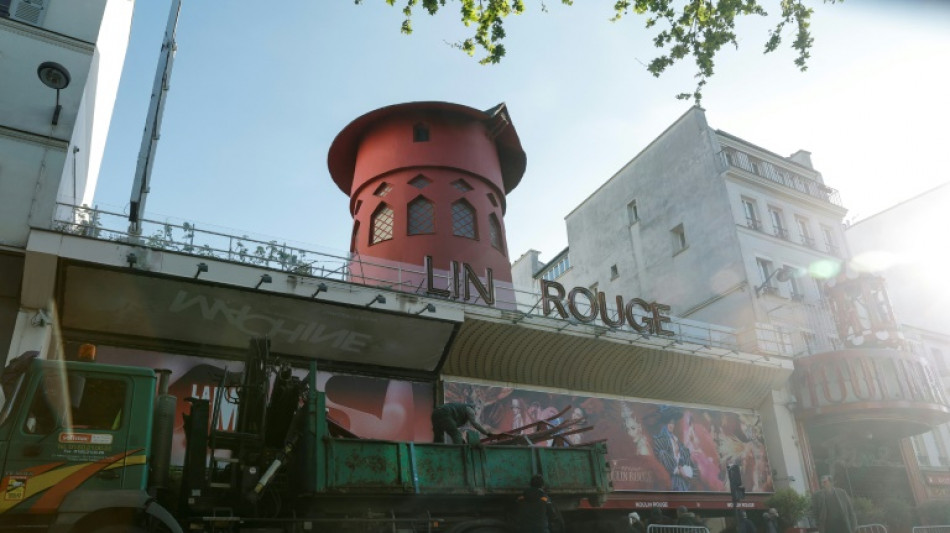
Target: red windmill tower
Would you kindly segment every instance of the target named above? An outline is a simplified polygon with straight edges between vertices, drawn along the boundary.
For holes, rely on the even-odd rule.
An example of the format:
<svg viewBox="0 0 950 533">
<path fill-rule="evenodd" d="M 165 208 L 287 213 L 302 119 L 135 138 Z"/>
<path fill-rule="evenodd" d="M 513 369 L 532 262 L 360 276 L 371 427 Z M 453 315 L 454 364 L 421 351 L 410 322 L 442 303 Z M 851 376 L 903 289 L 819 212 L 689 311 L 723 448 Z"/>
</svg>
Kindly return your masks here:
<svg viewBox="0 0 950 533">
<path fill-rule="evenodd" d="M 503 218 L 507 194 L 517 186 L 525 171 L 526 157 L 504 103 L 485 111 L 447 102 L 411 102 L 380 108 L 355 119 L 338 134 L 329 150 L 328 165 L 333 180 L 350 198 L 350 211 L 354 220 L 351 242 L 350 281 L 372 284 L 384 283 L 408 292 L 425 292 L 425 256 L 433 257 L 432 268 L 443 273 L 451 272 L 451 262 L 468 264 L 481 278 L 490 268 L 496 281 L 511 283 L 511 273 Z"/>
</svg>

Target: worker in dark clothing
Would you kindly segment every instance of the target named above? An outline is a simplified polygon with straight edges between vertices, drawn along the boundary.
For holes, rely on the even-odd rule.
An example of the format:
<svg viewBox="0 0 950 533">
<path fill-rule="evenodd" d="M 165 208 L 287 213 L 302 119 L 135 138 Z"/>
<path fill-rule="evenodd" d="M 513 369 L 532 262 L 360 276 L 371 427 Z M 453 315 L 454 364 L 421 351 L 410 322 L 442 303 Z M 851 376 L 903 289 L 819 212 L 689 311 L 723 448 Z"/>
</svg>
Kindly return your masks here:
<svg viewBox="0 0 950 533">
<path fill-rule="evenodd" d="M 431 418 L 434 442 L 439 443 L 445 443 L 444 434 L 448 432 L 454 444 L 462 444 L 463 440 L 460 428 L 467 423 L 481 433 L 487 436 L 494 435 L 478 423 L 473 405 L 464 403 L 447 403 L 434 409 L 432 413 Z"/>
<path fill-rule="evenodd" d="M 692 512 L 690 512 L 686 506 L 679 506 L 677 509 L 676 525 L 695 526 L 704 526 L 703 522 Z"/>
<path fill-rule="evenodd" d="M 556 533 L 563 529 L 562 521 L 555 507 L 544 490 L 544 481 L 542 476 L 536 475 L 530 479 L 530 487 L 524 491 L 518 500 L 520 510 L 522 527 L 519 531 L 526 533 Z"/>
<path fill-rule="evenodd" d="M 739 522 L 736 529 L 737 533 L 756 533 L 756 526 L 751 520 L 747 518 L 745 511 L 739 511 Z"/>
</svg>

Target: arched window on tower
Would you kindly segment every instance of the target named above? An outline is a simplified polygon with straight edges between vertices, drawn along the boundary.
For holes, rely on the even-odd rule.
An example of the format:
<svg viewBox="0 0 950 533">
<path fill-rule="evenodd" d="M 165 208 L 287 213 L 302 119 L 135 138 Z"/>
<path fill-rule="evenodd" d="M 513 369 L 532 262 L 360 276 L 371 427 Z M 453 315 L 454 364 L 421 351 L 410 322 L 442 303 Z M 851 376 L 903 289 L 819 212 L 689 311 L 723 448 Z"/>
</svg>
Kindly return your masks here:
<svg viewBox="0 0 950 533">
<path fill-rule="evenodd" d="M 423 189 L 431 183 L 431 180 L 430 180 L 421 174 L 419 174 L 408 182 L 411 186 L 419 189 Z"/>
<path fill-rule="evenodd" d="M 413 126 L 413 142 L 429 142 L 429 127 L 422 123 L 418 123 Z"/>
<path fill-rule="evenodd" d="M 419 196 L 413 200 L 408 205 L 408 227 L 407 231 L 408 235 L 428 234 L 434 233 L 434 203 L 423 196 Z"/>
<path fill-rule="evenodd" d="M 500 222 L 497 216 L 493 212 L 489 217 L 489 225 L 491 245 L 504 254 L 504 247 L 502 235 L 502 230 Z"/>
<path fill-rule="evenodd" d="M 372 224 L 372 231 L 370 237 L 370 245 L 393 239 L 393 233 L 394 213 L 393 208 L 382 202 L 372 216 L 371 220 Z"/>
<path fill-rule="evenodd" d="M 474 207 L 463 199 L 452 204 L 452 213 L 453 235 L 474 239 L 477 239 L 476 213 Z"/>
</svg>

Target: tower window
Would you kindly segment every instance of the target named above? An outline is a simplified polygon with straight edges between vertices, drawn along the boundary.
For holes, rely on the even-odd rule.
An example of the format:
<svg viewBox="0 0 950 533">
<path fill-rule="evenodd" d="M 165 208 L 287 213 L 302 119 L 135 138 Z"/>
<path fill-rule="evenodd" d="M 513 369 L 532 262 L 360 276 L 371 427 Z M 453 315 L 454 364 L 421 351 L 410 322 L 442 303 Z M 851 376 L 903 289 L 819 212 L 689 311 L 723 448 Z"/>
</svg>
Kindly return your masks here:
<svg viewBox="0 0 950 533">
<path fill-rule="evenodd" d="M 352 234 L 351 239 L 350 251 L 352 252 L 356 251 L 357 246 L 357 242 L 360 224 L 359 221 L 355 221 Z"/>
<path fill-rule="evenodd" d="M 673 241 L 673 251 L 674 255 L 686 249 L 687 245 L 687 242 L 684 228 L 682 223 L 671 230 L 672 237 Z"/>
<path fill-rule="evenodd" d="M 502 231 L 500 222 L 497 216 L 493 212 L 489 217 L 489 225 L 491 245 L 500 251 L 504 254 L 504 248 L 502 236 Z"/>
<path fill-rule="evenodd" d="M 394 212 L 392 208 L 383 202 L 372 215 L 372 231 L 370 244 L 376 244 L 393 238 L 393 230 Z"/>
<path fill-rule="evenodd" d="M 429 234 L 434 233 L 434 204 L 429 200 L 420 196 L 410 202 L 408 206 L 408 235 Z"/>
<path fill-rule="evenodd" d="M 427 125 L 420 123 L 416 123 L 413 128 L 413 142 L 426 142 L 430 141 L 429 128 Z"/>
<path fill-rule="evenodd" d="M 637 202 L 636 200 L 631 200 L 627 205 L 628 224 L 632 225 L 633 224 L 639 221 L 639 216 Z"/>
<path fill-rule="evenodd" d="M 358 214 L 362 205 L 362 200 L 357 200 L 357 201 L 354 208 L 354 215 Z"/>
<path fill-rule="evenodd" d="M 452 205 L 453 235 L 474 239 L 477 239 L 477 234 L 475 210 L 469 203 L 464 200 L 460 200 Z"/>
<path fill-rule="evenodd" d="M 497 201 L 495 197 L 492 193 L 488 193 L 487 196 L 489 201 L 494 207 L 498 207 L 498 205 Z"/>
<path fill-rule="evenodd" d="M 473 189 L 468 183 L 461 179 L 459 179 L 452 183 L 451 185 L 458 190 L 465 193 Z"/>
<path fill-rule="evenodd" d="M 420 174 L 408 182 L 410 185 L 418 189 L 423 189 L 431 183 L 431 180 Z"/>
<path fill-rule="evenodd" d="M 382 182 L 377 188 L 373 194 L 378 197 L 385 197 L 388 193 L 392 191 L 392 186 L 385 182 Z"/>
</svg>

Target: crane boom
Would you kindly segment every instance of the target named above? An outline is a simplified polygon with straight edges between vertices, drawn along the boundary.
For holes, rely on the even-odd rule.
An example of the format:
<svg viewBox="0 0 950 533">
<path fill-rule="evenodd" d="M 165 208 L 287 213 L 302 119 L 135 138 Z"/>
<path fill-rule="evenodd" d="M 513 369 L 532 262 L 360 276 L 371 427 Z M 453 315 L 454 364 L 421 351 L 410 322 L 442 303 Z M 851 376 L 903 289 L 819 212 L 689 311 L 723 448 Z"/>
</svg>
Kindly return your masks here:
<svg viewBox="0 0 950 533">
<path fill-rule="evenodd" d="M 181 0 L 172 0 L 151 96 L 131 193 L 129 213 L 129 234 L 141 235 L 141 220 L 144 213 L 146 200 L 150 189 L 150 178 L 160 133 L 160 127 L 176 49 L 175 37 L 181 4 Z"/>
</svg>

